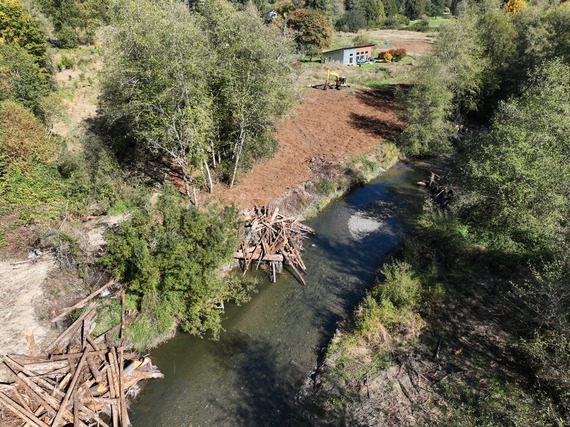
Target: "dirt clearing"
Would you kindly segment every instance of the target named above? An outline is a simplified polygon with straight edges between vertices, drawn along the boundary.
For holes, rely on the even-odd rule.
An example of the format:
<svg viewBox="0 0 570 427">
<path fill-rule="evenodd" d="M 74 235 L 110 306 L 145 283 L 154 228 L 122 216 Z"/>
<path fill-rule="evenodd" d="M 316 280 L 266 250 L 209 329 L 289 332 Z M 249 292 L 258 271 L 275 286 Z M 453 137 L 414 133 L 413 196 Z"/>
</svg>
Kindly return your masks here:
<svg viewBox="0 0 570 427">
<path fill-rule="evenodd" d="M 279 149 L 275 156 L 254 166 L 252 170 L 240 177 L 238 185 L 231 189 L 219 184 L 215 189 L 215 195 L 229 203 L 234 202 L 242 208 L 265 204 L 305 181 L 318 179 L 310 167 L 311 160 L 318 157 L 334 164 L 347 160 L 350 156 L 366 153 L 388 137 L 393 136 L 402 129 L 397 116 L 398 110 L 395 102 L 393 89 L 371 90 L 364 89 L 353 93 L 347 91 L 306 89 L 303 101 L 295 110 L 295 118 L 282 122 L 275 136 L 279 144 Z"/>
<path fill-rule="evenodd" d="M 0 356 L 9 353 L 22 353 L 26 347 L 26 339 L 25 334 L 28 330 L 33 332 L 36 342 L 41 349 L 43 342 L 49 342 L 58 332 L 52 328 L 48 319 L 40 319 L 35 307 L 43 307 L 46 300 L 44 293 L 44 284 L 50 272 L 57 267 L 54 261 L 50 256 L 45 256 L 40 259 L 28 262 L 0 261 L 0 299 L 2 306 L 0 336 Z M 0 380 L 4 374 L 0 370 Z"/>
</svg>

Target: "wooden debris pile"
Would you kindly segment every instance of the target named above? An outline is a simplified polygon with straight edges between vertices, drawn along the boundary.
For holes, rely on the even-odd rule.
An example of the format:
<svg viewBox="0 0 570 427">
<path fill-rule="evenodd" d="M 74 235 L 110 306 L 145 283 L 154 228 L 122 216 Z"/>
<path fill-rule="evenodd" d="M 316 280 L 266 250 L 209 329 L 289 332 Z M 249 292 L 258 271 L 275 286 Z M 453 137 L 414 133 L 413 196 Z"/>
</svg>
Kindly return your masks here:
<svg viewBox="0 0 570 427">
<path fill-rule="evenodd" d="M 96 310 L 86 311 L 47 348 L 43 354 L 38 353 L 32 334 L 27 334 L 28 346 L 31 355 L 10 354 L 4 357 L 3 362 L 14 375 L 16 382 L 0 385 L 0 426 L 26 426 L 55 427 L 69 425 L 85 427 L 89 426 L 118 427 L 130 426 L 127 409 L 126 396 L 133 392 L 139 380 L 164 377 L 147 357 L 141 358 L 134 354 L 126 353 L 121 345 L 112 342 L 108 333 L 95 338 L 89 336 L 95 327 Z"/>
<path fill-rule="evenodd" d="M 449 203 L 453 196 L 453 189 L 449 188 L 450 187 L 440 185 L 437 180 L 442 178 L 433 172 L 431 172 L 429 178 L 420 182 L 416 183 L 421 186 L 425 186 L 428 190 L 430 194 L 432 201 L 436 204 L 441 207 L 446 207 Z"/>
<path fill-rule="evenodd" d="M 284 263 L 289 267 L 302 284 L 306 284 L 300 271 L 305 271 L 306 267 L 301 256 L 303 249 L 303 240 L 310 234 L 314 234 L 314 229 L 299 222 L 296 218 L 286 217 L 280 214 L 278 208 L 272 211 L 269 207 L 254 207 L 247 215 L 245 230 L 245 237 L 240 246 L 238 251 L 234 254 L 234 258 L 243 260 L 243 268 L 246 272 L 251 265 L 252 261 L 257 261 L 257 267 L 263 262 L 269 262 L 272 281 L 276 281 L 276 274 L 281 272 Z"/>
</svg>

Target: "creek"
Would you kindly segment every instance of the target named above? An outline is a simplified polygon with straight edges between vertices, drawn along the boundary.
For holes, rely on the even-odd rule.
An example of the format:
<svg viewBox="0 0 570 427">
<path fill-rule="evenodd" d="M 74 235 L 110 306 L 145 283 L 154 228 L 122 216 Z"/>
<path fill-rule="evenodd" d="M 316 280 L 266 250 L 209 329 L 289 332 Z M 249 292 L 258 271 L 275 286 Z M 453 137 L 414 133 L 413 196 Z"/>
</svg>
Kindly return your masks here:
<svg viewBox="0 0 570 427">
<path fill-rule="evenodd" d="M 398 163 L 378 179 L 332 203 L 316 217 L 306 223 L 316 229 L 316 235 L 305 241 L 304 261 L 307 266 L 306 286 L 302 286 L 287 272 L 279 276 L 276 283 L 269 283 L 265 275 L 251 301 L 241 306 L 227 304 L 223 331 L 219 342 L 180 334 L 151 352 L 152 360 L 165 375 L 165 380 L 150 381 L 132 407 L 131 420 L 135 427 L 222 426 L 274 426 L 287 425 L 293 414 L 295 396 L 316 365 L 339 322 L 349 316 L 363 296 L 367 287 L 373 280 L 382 257 L 397 245 L 404 233 L 410 229 L 421 210 L 424 194 L 415 183 L 427 175 L 424 169 L 405 163 Z"/>
</svg>

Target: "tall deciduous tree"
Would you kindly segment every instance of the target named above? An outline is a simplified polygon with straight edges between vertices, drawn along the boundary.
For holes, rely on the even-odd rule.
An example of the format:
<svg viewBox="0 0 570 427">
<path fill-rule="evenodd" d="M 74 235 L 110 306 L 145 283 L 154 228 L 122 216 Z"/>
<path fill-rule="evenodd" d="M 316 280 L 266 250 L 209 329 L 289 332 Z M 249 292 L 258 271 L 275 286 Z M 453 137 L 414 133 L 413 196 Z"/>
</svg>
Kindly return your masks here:
<svg viewBox="0 0 570 427">
<path fill-rule="evenodd" d="M 103 83 L 103 103 L 106 117 L 111 123 L 120 120 L 126 123 L 129 135 L 157 154 L 166 155 L 180 168 L 188 195 L 191 187 L 195 190 L 193 178 L 194 171 L 204 165 L 208 154 L 209 141 L 212 132 L 211 101 L 203 65 L 207 60 L 209 53 L 204 33 L 199 29 L 187 8 L 178 2 L 138 0 L 125 0 L 117 10 L 117 21 L 109 39 Z"/>
<path fill-rule="evenodd" d="M 312 52 L 319 51 L 329 46 L 332 40 L 332 28 L 330 23 L 326 17 L 320 12 L 308 9 L 298 9 L 291 13 L 289 20 L 289 26 L 294 32 L 295 41 L 297 45 L 297 50 L 301 52 Z"/>
<path fill-rule="evenodd" d="M 0 0 L 0 43 L 9 44 L 15 44 L 23 48 L 37 59 L 38 62 L 43 62 L 46 58 L 46 40 L 45 35 L 38 21 L 33 18 L 29 13 L 25 11 L 24 7 L 20 0 Z"/>
<path fill-rule="evenodd" d="M 446 152 L 450 149 L 449 137 L 452 133 L 452 126 L 449 120 L 453 107 L 453 94 L 446 82 L 448 78 L 446 66 L 442 64 L 438 58 L 431 56 L 425 58 L 418 67 L 415 73 L 417 84 L 410 89 L 409 93 L 404 94 L 404 104 L 407 111 L 406 120 L 409 126 L 400 134 L 399 138 L 407 153 L 411 155 L 421 155 Z"/>
<path fill-rule="evenodd" d="M 253 9 L 238 12 L 224 0 L 212 0 L 207 2 L 204 10 L 205 28 L 208 32 L 216 63 L 210 81 L 215 104 L 217 133 L 221 138 L 222 151 L 231 157 L 233 168 L 229 182 L 232 187 L 245 156 L 250 157 L 267 151 L 266 145 L 270 139 L 270 135 L 272 119 L 282 113 L 286 102 L 287 77 L 290 71 L 288 56 L 289 48 L 275 27 L 264 25 Z"/>
<path fill-rule="evenodd" d="M 480 42 L 477 29 L 477 10 L 469 10 L 464 12 L 461 21 L 454 20 L 442 28 L 436 44 L 435 54 L 446 69 L 447 85 L 453 94 L 456 107 L 456 114 L 476 110 L 484 87 L 486 73 L 489 67 L 490 58 L 484 56 L 484 48 Z"/>
<path fill-rule="evenodd" d="M 473 217 L 493 231 L 509 236 L 513 242 L 524 245 L 531 251 L 537 248 L 557 247 L 559 241 L 567 234 L 567 222 L 570 215 L 570 125 L 570 66 L 557 60 L 546 64 L 532 74 L 522 96 L 502 103 L 493 121 L 490 131 L 482 135 L 477 142 L 469 147 L 469 166 L 466 171 L 465 185 L 481 197 L 470 209 Z"/>
</svg>

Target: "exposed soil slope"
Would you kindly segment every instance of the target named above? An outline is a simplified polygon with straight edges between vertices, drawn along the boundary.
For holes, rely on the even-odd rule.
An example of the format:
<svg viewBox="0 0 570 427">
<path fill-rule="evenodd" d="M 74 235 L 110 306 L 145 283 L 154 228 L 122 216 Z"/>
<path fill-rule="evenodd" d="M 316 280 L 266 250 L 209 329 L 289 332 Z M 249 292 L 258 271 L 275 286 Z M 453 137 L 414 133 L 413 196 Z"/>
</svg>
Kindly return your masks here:
<svg viewBox="0 0 570 427">
<path fill-rule="evenodd" d="M 234 202 L 242 208 L 265 204 L 305 181 L 318 178 L 309 167 L 310 160 L 317 157 L 334 164 L 347 159 L 352 155 L 357 155 L 368 152 L 381 141 L 396 134 L 401 128 L 397 115 L 393 89 L 373 90 L 361 90 L 353 93 L 348 91 L 306 89 L 303 101 L 295 110 L 295 118 L 280 123 L 276 138 L 279 144 L 279 150 L 274 157 L 258 164 L 254 168 L 239 179 L 238 185 L 231 189 L 218 185 L 214 194 L 228 202 Z"/>
</svg>

